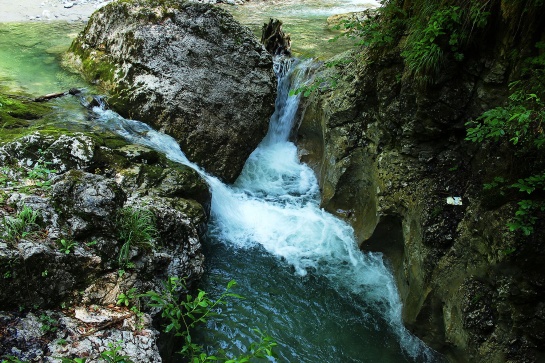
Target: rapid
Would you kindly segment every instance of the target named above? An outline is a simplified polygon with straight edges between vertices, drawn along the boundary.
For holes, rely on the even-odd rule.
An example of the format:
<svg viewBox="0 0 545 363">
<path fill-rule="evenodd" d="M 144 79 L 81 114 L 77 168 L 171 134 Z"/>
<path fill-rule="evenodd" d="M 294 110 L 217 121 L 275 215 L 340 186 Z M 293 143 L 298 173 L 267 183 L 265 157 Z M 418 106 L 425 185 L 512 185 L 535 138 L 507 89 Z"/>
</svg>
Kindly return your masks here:
<svg viewBox="0 0 545 363">
<path fill-rule="evenodd" d="M 242 172 L 234 185 L 226 185 L 187 159 L 174 139 L 158 132 L 138 121 L 125 119 L 111 111 L 96 107 L 97 122 L 135 143 L 142 144 L 164 153 L 170 160 L 192 166 L 207 180 L 212 192 L 211 216 L 206 246 L 208 271 L 200 288 L 219 295 L 229 279 L 238 280 L 236 292 L 246 299 L 232 301 L 224 307 L 221 315 L 209 323 L 197 338 L 210 349 L 230 350 L 233 345 L 244 351 L 257 334 L 251 329 L 258 329 L 272 336 L 279 343 L 277 362 L 430 362 L 442 359 L 404 328 L 401 317 L 402 306 L 393 278 L 380 253 L 361 252 L 357 246 L 351 226 L 320 208 L 320 192 L 316 176 L 308 166 L 299 162 L 297 147 L 289 139 L 299 108 L 299 96 L 290 96 L 289 91 L 308 81 L 308 68 L 311 61 L 294 61 L 284 64 L 277 63 L 278 95 L 268 134 L 248 159 Z"/>
</svg>

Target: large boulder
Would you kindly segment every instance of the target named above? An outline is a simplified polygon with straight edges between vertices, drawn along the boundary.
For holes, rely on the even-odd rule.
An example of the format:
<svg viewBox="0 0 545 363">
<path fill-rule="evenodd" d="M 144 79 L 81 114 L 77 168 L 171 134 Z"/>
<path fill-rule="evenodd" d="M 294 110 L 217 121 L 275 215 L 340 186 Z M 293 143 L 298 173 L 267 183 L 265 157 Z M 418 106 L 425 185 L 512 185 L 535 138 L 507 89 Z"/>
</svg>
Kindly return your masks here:
<svg viewBox="0 0 545 363">
<path fill-rule="evenodd" d="M 234 181 L 241 171 L 246 159 L 266 133 L 269 118 L 274 108 L 276 81 L 272 68 L 272 58 L 249 30 L 236 22 L 228 12 L 211 5 L 178 1 L 132 0 L 112 3 L 102 8 L 93 15 L 86 28 L 73 43 L 67 58 L 68 63 L 76 67 L 90 81 L 99 83 L 110 94 L 109 103 L 121 115 L 141 120 L 175 137 L 190 160 L 198 163 L 208 171 L 229 182 Z"/>
</svg>

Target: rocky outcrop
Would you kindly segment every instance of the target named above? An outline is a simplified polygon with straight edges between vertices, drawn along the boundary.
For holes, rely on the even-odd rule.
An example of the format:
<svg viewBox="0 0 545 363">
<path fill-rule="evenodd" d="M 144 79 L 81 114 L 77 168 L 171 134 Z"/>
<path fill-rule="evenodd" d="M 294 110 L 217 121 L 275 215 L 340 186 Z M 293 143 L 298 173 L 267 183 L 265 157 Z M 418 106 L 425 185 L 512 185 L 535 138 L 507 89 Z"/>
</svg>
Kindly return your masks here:
<svg viewBox="0 0 545 363">
<path fill-rule="evenodd" d="M 483 183 L 507 171 L 514 172 L 523 164 L 511 151 L 496 144 L 476 145 L 464 140 L 467 121 L 502 102 L 509 95 L 507 84 L 518 68 L 506 54 L 513 41 L 503 27 L 489 40 L 489 44 L 465 59 L 463 64 L 448 64 L 436 82 L 423 88 L 404 76 L 404 63 L 395 47 L 379 54 L 368 54 L 349 65 L 337 69 L 338 83 L 336 89 L 319 91 L 308 100 L 304 117 L 298 131 L 298 142 L 303 160 L 316 170 L 323 193 L 321 206 L 352 223 L 362 249 L 383 252 L 391 262 L 404 306 L 403 317 L 408 327 L 431 346 L 446 354 L 450 360 L 464 362 L 536 362 L 544 359 L 545 330 L 544 279 L 541 266 L 544 260 L 543 222 L 536 223 L 534 235 L 527 237 L 509 232 L 506 225 L 516 209 L 516 201 L 496 191 L 483 192 Z M 316 78 L 328 79 L 329 69 Z M 461 205 L 453 197 L 461 197 Z"/>
<path fill-rule="evenodd" d="M 106 361 L 100 357 L 105 352 L 112 357 L 115 353 L 118 357 L 125 356 L 135 362 L 162 362 L 156 346 L 158 331 L 152 328 L 148 316 L 138 316 L 125 309 L 115 307 L 107 308 L 89 306 L 87 307 L 77 307 L 72 311 L 41 311 L 39 315 L 32 312 L 24 313 L 0 313 L 0 326 L 5 327 L 1 338 L 3 346 L 0 350 L 0 354 L 6 353 L 25 362 L 43 362 L 52 363 L 57 362 L 62 358 L 69 359 L 73 357 L 83 358 L 90 363 Z"/>
<path fill-rule="evenodd" d="M 139 305 L 136 295 L 151 290 L 159 291 L 168 276 L 178 276 L 190 284 L 202 275 L 204 258 L 201 249 L 201 238 L 206 230 L 211 198 L 207 184 L 194 170 L 167 160 L 164 156 L 146 147 L 130 144 L 106 132 L 95 134 L 54 130 L 34 132 L 6 141 L 0 146 L 1 183 L 0 194 L 0 309 L 7 312 L 0 314 L 0 356 L 11 355 L 24 360 L 55 361 L 53 357 L 88 357 L 91 363 L 105 350 L 117 348 L 135 361 L 161 362 L 156 343 L 158 333 L 152 326 L 152 316 L 158 312 Z M 149 225 L 135 220 L 143 218 L 137 211 L 148 211 L 154 232 L 150 241 L 138 242 L 133 236 Z M 123 237 L 122 230 L 127 230 L 133 237 L 129 239 Z M 118 304 L 123 293 L 126 301 Z"/>
<path fill-rule="evenodd" d="M 189 159 L 228 182 L 233 182 L 239 174 L 247 158 L 266 133 L 269 118 L 274 109 L 276 82 L 272 69 L 272 58 L 258 42 L 250 31 L 236 22 L 228 12 L 211 5 L 176 1 L 135 0 L 114 2 L 102 8 L 93 15 L 84 31 L 72 44 L 68 60 L 92 82 L 97 82 L 110 94 L 109 103 L 120 114 L 143 121 L 176 138 Z"/>
</svg>

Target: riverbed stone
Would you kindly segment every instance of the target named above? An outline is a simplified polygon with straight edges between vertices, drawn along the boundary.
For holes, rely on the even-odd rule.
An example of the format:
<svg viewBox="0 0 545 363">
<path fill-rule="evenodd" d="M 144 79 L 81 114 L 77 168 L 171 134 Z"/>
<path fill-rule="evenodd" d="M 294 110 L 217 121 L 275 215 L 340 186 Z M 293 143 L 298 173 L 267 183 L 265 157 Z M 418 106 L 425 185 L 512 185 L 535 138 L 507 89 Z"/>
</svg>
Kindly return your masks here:
<svg viewBox="0 0 545 363">
<path fill-rule="evenodd" d="M 258 42 L 250 31 L 236 22 L 228 12 L 212 5 L 177 1 L 133 0 L 112 3 L 102 8 L 93 15 L 85 29 L 72 44 L 67 61 L 83 73 L 87 79 L 98 83 L 110 93 L 109 104 L 122 115 L 143 121 L 176 138 L 189 159 L 197 163 L 213 174 L 228 182 L 233 182 L 239 174 L 247 158 L 266 133 L 269 118 L 273 111 L 276 92 L 276 81 L 272 68 L 272 58 Z"/>
</svg>

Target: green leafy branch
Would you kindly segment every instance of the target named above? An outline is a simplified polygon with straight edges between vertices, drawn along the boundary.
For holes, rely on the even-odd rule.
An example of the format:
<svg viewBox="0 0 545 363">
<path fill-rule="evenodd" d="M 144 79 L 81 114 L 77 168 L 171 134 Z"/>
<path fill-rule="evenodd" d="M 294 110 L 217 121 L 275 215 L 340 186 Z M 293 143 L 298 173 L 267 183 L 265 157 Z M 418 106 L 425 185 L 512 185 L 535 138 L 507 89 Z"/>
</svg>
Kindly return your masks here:
<svg viewBox="0 0 545 363">
<path fill-rule="evenodd" d="M 187 294 L 184 300 L 180 299 L 180 290 L 187 290 L 182 280 L 176 277 L 171 277 L 163 285 L 162 292 L 149 291 L 142 295 L 150 300 L 149 306 L 161 308 L 162 317 L 168 321 L 164 332 L 173 332 L 177 336 L 181 336 L 184 340 L 184 345 L 179 353 L 188 358 L 192 363 L 207 362 L 216 362 L 241 363 L 248 362 L 252 358 L 265 358 L 274 355 L 273 348 L 277 345 L 272 338 L 256 330 L 260 336 L 260 341 L 251 345 L 247 354 L 237 358 L 229 358 L 225 356 L 207 355 L 201 346 L 193 342 L 191 332 L 197 325 L 207 322 L 210 317 L 217 315 L 216 308 L 220 305 L 225 304 L 228 297 L 243 298 L 229 291 L 237 284 L 233 280 L 229 282 L 225 290 L 218 299 L 212 300 L 204 290 L 199 290 L 196 296 Z"/>
<path fill-rule="evenodd" d="M 543 128 L 545 120 L 545 104 L 539 95 L 544 93 L 544 86 L 532 84 L 528 85 L 518 81 L 510 84 L 512 92 L 506 105 L 494 108 L 485 112 L 475 120 L 465 123 L 468 126 L 466 140 L 478 143 L 488 142 L 502 142 L 514 148 L 515 152 L 522 155 L 535 154 L 538 160 L 545 141 L 545 136 Z M 532 167 L 532 175 L 509 182 L 505 178 L 496 176 L 491 183 L 484 184 L 484 189 L 489 190 L 499 187 L 507 187 L 516 190 L 520 193 L 524 193 L 527 197 L 517 198 L 518 207 L 512 219 L 507 225 L 510 231 L 521 231 L 525 237 L 533 233 L 535 225 L 545 210 L 545 202 L 542 197 L 545 190 L 545 171 L 541 162 Z"/>
</svg>

